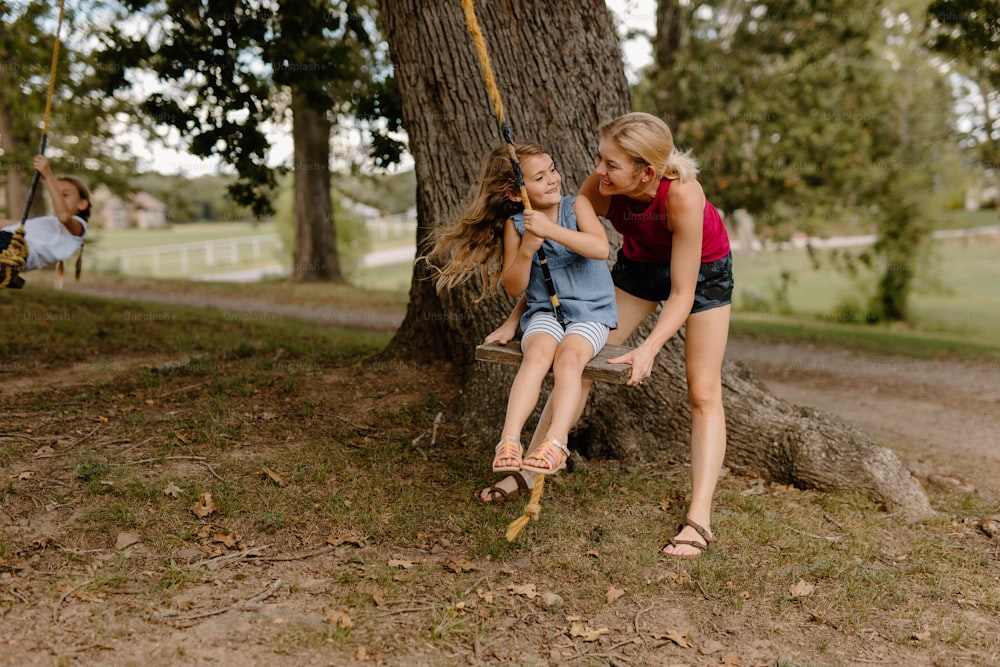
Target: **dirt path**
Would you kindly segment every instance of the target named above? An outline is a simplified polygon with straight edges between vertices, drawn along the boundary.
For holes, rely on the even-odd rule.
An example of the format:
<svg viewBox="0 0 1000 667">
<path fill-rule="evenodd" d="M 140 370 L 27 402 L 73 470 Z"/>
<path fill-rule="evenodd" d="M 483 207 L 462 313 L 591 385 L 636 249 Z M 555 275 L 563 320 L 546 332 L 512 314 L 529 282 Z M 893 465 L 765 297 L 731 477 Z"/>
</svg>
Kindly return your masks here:
<svg viewBox="0 0 1000 667">
<path fill-rule="evenodd" d="M 870 355 L 842 348 L 817 346 L 809 343 L 766 342 L 745 338 L 731 339 L 726 357 L 747 363 L 779 398 L 838 414 L 861 427 L 902 456 L 911 467 L 929 465 L 941 474 L 957 475 L 991 496 L 1000 488 L 1000 364 L 976 364 L 947 360 L 924 360 Z"/>
</svg>

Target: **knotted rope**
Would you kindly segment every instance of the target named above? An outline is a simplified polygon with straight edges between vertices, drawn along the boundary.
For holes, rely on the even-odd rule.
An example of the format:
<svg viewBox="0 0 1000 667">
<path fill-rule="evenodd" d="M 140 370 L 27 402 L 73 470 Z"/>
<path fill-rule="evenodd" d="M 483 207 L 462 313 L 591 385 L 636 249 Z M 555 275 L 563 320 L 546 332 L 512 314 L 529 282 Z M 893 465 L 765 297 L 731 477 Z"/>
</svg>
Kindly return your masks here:
<svg viewBox="0 0 1000 667">
<path fill-rule="evenodd" d="M 510 523 L 506 532 L 506 539 L 510 542 L 514 541 L 523 529 L 533 520 L 537 521 L 539 515 L 541 510 L 540 504 L 540 500 L 543 491 L 545 475 L 537 475 L 535 481 L 535 485 L 532 489 L 529 501 L 526 505 L 522 516 Z"/>
</svg>

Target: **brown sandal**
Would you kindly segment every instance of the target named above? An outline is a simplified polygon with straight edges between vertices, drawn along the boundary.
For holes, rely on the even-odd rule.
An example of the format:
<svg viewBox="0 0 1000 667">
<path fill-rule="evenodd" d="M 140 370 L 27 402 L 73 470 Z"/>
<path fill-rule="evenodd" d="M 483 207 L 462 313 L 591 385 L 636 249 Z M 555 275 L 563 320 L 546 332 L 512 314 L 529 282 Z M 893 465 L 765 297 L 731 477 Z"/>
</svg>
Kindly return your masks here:
<svg viewBox="0 0 1000 667">
<path fill-rule="evenodd" d="M 711 534 L 703 527 L 686 517 L 684 522 L 679 525 L 678 530 L 678 534 L 683 530 L 685 526 L 690 526 L 703 538 L 704 542 L 700 542 L 691 540 L 679 540 L 675 538 L 671 538 L 666 545 L 661 548 L 661 552 L 665 555 L 677 558 L 696 558 L 706 551 L 709 545 L 715 541 Z M 682 546 L 690 546 L 698 550 L 699 553 L 687 555 L 673 554 L 662 552 L 668 546 Z"/>
<path fill-rule="evenodd" d="M 486 503 L 493 503 L 502 502 L 519 498 L 528 494 L 531 490 L 523 476 L 518 472 L 513 472 L 509 475 L 515 480 L 518 488 L 509 493 L 497 485 L 490 486 L 486 491 L 489 496 L 490 500 L 483 500 L 481 492 L 476 494 L 476 498 L 481 502 Z"/>
</svg>

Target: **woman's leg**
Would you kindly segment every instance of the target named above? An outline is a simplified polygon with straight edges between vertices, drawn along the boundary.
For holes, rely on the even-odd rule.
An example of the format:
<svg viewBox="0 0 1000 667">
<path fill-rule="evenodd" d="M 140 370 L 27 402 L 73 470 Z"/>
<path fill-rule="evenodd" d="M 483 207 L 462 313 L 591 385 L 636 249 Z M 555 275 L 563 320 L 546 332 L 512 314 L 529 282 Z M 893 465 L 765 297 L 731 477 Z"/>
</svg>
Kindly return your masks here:
<svg viewBox="0 0 1000 667">
<path fill-rule="evenodd" d="M 551 366 L 559 343 L 549 335 L 541 332 L 522 339 L 522 361 L 510 388 L 505 421 L 501 437 L 509 436 L 520 440 L 524 424 L 536 406 L 540 392 L 541 385 Z M 501 459 L 495 462 L 498 466 L 517 465 L 517 461 L 510 459 Z"/>
<path fill-rule="evenodd" d="M 712 499 L 723 463 L 726 447 L 726 427 L 722 396 L 722 364 L 728 337 L 731 306 L 727 305 L 691 315 L 688 319 L 685 343 L 686 372 L 692 416 L 691 450 L 692 494 L 687 517 L 710 532 Z M 691 556 L 701 553 L 697 548 L 688 545 L 668 546 L 663 549 L 668 555 Z M 704 541 L 692 527 L 685 526 L 675 538 L 678 540 Z"/>
<path fill-rule="evenodd" d="M 609 332 L 608 344 L 622 345 L 657 307 L 658 303 L 638 298 L 616 288 L 616 301 L 618 312 L 618 327 Z M 552 399 L 551 394 L 543 409 L 528 449 L 544 441 L 552 420 Z M 593 382 L 589 380 L 581 380 L 581 390 L 577 407 L 572 417 L 571 426 L 577 422 L 582 414 Z M 510 493 L 517 489 L 516 481 L 509 475 L 495 485 Z M 521 473 L 529 486 L 533 486 L 535 474 L 529 471 Z M 485 489 L 480 493 L 480 498 L 488 502 L 490 498 Z"/>
</svg>

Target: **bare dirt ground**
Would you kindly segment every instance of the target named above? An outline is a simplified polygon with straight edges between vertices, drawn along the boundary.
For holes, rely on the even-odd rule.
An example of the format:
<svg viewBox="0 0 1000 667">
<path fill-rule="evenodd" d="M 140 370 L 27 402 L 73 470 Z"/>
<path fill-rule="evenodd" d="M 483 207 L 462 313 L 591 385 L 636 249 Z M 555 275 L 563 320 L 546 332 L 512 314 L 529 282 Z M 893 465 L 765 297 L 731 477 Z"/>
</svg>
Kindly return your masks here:
<svg viewBox="0 0 1000 667">
<path fill-rule="evenodd" d="M 898 357 L 883 357 L 839 348 L 818 346 L 805 343 L 771 342 L 737 337 L 729 342 L 727 358 L 742 361 L 752 367 L 775 395 L 791 402 L 835 413 L 865 429 L 921 473 L 926 465 L 941 475 L 955 475 L 991 497 L 1000 487 L 1000 363 L 965 363 L 953 360 L 921 360 Z"/>
</svg>

